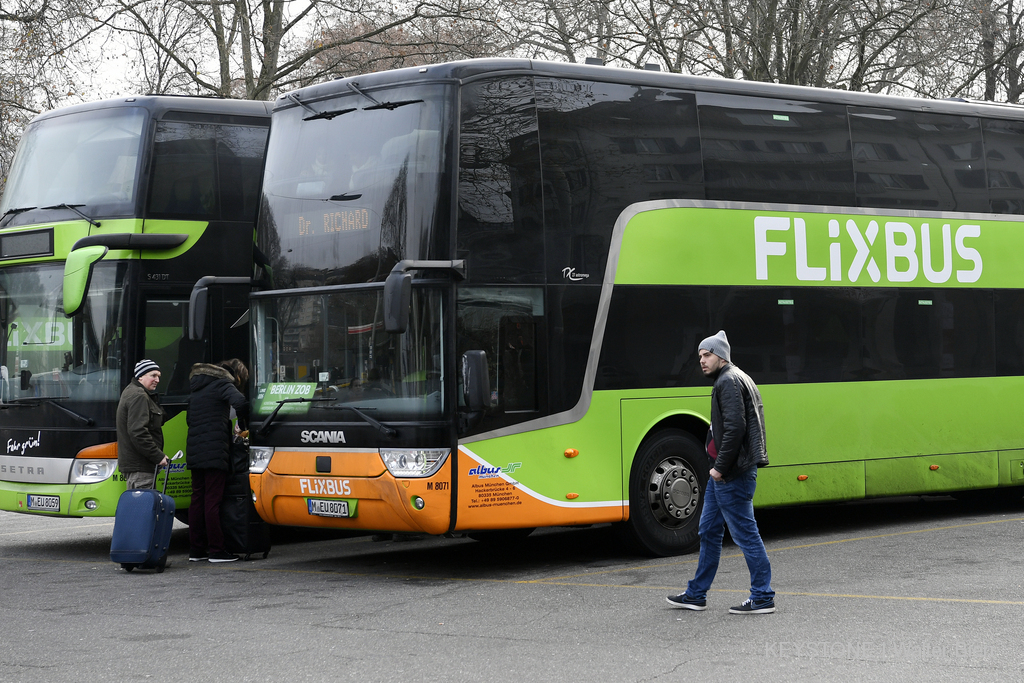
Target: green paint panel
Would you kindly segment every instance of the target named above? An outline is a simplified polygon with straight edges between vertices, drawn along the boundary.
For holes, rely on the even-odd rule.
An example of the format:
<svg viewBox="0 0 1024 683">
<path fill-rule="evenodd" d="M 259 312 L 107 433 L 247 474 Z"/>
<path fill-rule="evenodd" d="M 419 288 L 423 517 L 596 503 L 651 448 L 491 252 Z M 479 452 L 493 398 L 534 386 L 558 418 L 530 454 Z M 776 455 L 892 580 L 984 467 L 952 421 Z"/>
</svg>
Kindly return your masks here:
<svg viewBox="0 0 1024 683">
<path fill-rule="evenodd" d="M 877 460 L 865 462 L 865 492 L 868 497 L 944 492 L 978 488 L 990 488 L 998 485 L 998 454 L 994 452 L 966 453 Z"/>
<path fill-rule="evenodd" d="M 865 497 L 865 485 L 864 462 L 842 462 L 815 465 L 771 466 L 758 470 L 758 481 L 754 502 L 755 506 L 764 507 L 861 499 Z"/>
<path fill-rule="evenodd" d="M 791 212 L 693 207 L 656 209 L 636 214 L 625 227 L 615 278 L 615 284 L 687 285 L 872 286 L 1018 288 L 1024 286 L 1024 225 L 1017 221 L 891 216 L 862 214 Z"/>
<path fill-rule="evenodd" d="M 933 454 L 974 452 L 981 443 L 993 451 L 1024 447 L 1024 421 L 1019 420 L 1019 397 L 1024 394 L 1024 377 L 985 378 L 777 385 L 760 386 L 764 403 L 769 457 L 773 465 L 835 462 Z"/>
</svg>

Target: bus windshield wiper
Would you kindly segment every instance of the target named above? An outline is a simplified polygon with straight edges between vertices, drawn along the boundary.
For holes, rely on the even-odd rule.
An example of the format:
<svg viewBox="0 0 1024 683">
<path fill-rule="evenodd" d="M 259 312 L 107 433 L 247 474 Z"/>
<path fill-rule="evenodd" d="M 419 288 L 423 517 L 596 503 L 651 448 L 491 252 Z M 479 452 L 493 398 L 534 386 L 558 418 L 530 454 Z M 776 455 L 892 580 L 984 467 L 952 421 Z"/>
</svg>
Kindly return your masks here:
<svg viewBox="0 0 1024 683">
<path fill-rule="evenodd" d="M 45 210 L 67 209 L 72 211 L 84 219 L 94 227 L 100 227 L 102 223 L 98 222 L 81 211 L 77 208 L 85 205 L 83 204 L 72 204 L 62 203 L 53 206 L 41 207 Z"/>
<path fill-rule="evenodd" d="M 9 217 L 35 209 L 39 207 L 32 206 L 30 207 L 24 207 L 8 209 L 0 218 L 0 225 Z"/>
<path fill-rule="evenodd" d="M 41 403 L 46 403 L 53 406 L 78 421 L 87 426 L 92 426 L 96 423 L 93 419 L 76 412 L 58 403 L 56 399 L 66 399 L 70 396 L 61 396 L 59 397 L 26 397 L 9 400 L 6 403 L 0 404 L 0 408 L 21 407 L 35 406 Z"/>
<path fill-rule="evenodd" d="M 423 103 L 422 99 L 391 102 L 381 102 L 361 90 L 356 82 L 352 82 L 347 84 L 349 88 L 353 90 L 363 97 L 371 101 L 374 106 L 366 107 L 363 111 L 370 111 L 374 110 L 385 109 L 390 111 L 398 108 L 404 106 L 417 103 Z"/>
<path fill-rule="evenodd" d="M 397 435 L 397 430 L 380 422 L 363 412 L 363 410 L 374 410 L 374 408 L 358 408 L 354 406 L 336 404 L 328 406 L 320 406 L 324 409 L 337 410 L 349 410 L 353 412 L 363 420 L 384 434 L 389 437 L 393 437 Z"/>
<path fill-rule="evenodd" d="M 348 109 L 329 110 L 316 113 L 302 119 L 304 121 L 309 121 L 322 119 L 331 120 L 336 117 L 355 111 L 356 111 L 356 108 L 346 108 Z"/>
<path fill-rule="evenodd" d="M 362 194 L 353 194 L 341 193 L 343 194 L 333 195 L 328 199 L 323 201 L 351 201 L 356 200 L 362 197 Z"/>
<path fill-rule="evenodd" d="M 320 120 L 321 119 L 331 120 L 336 117 L 349 113 L 356 110 L 355 108 L 322 111 L 318 111 L 314 109 L 307 104 L 303 102 L 294 93 L 290 93 L 286 96 L 296 103 L 311 114 L 311 115 L 302 119 L 304 121 Z"/>
<path fill-rule="evenodd" d="M 320 402 L 334 400 L 329 398 L 312 398 L 298 397 L 277 401 L 277 405 L 271 414 L 267 417 L 256 431 L 257 435 L 261 436 L 265 435 L 280 410 L 284 404 L 291 403 Z"/>
</svg>

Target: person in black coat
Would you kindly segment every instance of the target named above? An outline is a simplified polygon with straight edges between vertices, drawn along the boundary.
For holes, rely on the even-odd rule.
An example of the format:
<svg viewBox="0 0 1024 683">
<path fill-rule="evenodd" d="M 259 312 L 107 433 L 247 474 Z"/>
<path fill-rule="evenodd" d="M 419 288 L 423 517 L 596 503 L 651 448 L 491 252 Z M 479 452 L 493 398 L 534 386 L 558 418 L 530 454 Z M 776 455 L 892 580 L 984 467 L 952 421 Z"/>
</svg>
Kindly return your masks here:
<svg viewBox="0 0 1024 683">
<path fill-rule="evenodd" d="M 189 398 L 187 414 L 188 432 L 186 450 L 186 462 L 192 478 L 192 496 L 189 511 L 190 551 L 189 561 L 231 562 L 239 558 L 226 551 L 220 520 L 220 509 L 228 473 L 232 433 L 231 412 L 233 408 L 241 423 L 247 422 L 249 405 L 239 388 L 244 380 L 228 369 L 230 360 L 220 365 L 198 363 L 193 366 L 189 376 L 191 393 Z"/>
</svg>

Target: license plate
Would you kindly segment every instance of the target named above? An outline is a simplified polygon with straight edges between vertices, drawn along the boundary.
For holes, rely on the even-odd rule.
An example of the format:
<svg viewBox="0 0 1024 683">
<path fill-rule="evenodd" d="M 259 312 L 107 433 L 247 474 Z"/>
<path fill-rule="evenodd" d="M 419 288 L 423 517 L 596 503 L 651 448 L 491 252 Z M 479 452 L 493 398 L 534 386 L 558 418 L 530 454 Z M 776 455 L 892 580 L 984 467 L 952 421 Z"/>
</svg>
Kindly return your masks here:
<svg viewBox="0 0 1024 683">
<path fill-rule="evenodd" d="M 30 510 L 34 510 L 56 512 L 60 512 L 60 497 L 55 495 L 36 495 L 30 494 L 26 496 L 27 508 Z"/>
<path fill-rule="evenodd" d="M 309 514 L 317 516 L 345 518 L 356 517 L 356 501 L 340 500 L 314 499 L 307 500 Z"/>
</svg>

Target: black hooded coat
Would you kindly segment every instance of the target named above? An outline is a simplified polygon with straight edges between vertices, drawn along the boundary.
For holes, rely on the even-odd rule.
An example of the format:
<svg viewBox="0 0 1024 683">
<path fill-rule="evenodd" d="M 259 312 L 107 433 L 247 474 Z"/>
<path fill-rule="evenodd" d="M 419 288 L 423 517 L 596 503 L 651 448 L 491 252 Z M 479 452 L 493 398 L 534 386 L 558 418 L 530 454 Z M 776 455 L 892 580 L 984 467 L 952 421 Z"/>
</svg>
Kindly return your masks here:
<svg viewBox="0 0 1024 683">
<path fill-rule="evenodd" d="M 189 376 L 191 393 L 189 397 L 187 415 L 188 432 L 186 450 L 186 462 L 189 469 L 207 469 L 228 470 L 232 429 L 230 409 L 234 408 L 240 422 L 247 423 L 249 415 L 249 403 L 233 383 L 233 375 L 226 369 L 215 365 L 198 363 L 193 366 Z"/>
</svg>

